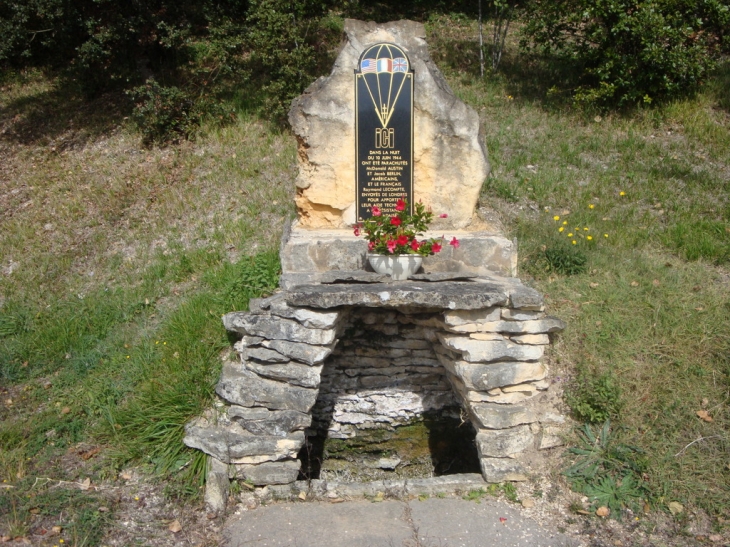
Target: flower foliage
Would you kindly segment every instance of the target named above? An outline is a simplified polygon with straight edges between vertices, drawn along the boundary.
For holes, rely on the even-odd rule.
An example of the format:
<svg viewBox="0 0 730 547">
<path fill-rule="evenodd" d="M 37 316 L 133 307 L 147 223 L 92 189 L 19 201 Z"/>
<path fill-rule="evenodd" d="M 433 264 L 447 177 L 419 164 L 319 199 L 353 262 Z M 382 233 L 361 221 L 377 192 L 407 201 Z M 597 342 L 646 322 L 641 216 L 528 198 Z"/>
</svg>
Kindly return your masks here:
<svg viewBox="0 0 730 547">
<path fill-rule="evenodd" d="M 399 199 L 396 205 L 396 214 L 392 216 L 385 216 L 377 206 L 372 207 L 372 217 L 354 226 L 354 232 L 356 236 L 364 235 L 368 242 L 368 248 L 370 253 L 399 255 L 404 254 L 415 254 L 423 256 L 433 255 L 441 250 L 444 243 L 444 237 L 438 238 L 420 239 L 433 219 L 434 214 L 419 202 L 414 205 L 415 210 L 413 214 L 409 213 L 408 202 L 404 199 Z M 448 244 L 455 248 L 459 246 L 459 241 L 454 237 Z M 445 218 L 446 214 L 439 217 Z"/>
</svg>

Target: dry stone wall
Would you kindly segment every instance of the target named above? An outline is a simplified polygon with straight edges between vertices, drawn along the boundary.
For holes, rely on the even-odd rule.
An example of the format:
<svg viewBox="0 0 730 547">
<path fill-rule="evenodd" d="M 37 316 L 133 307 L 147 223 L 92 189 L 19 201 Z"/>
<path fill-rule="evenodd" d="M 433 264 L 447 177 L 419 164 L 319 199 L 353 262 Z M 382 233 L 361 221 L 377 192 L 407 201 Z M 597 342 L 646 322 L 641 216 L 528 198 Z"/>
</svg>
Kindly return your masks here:
<svg viewBox="0 0 730 547">
<path fill-rule="evenodd" d="M 531 454 L 560 442 L 554 431 L 561 418 L 542 396 L 549 387 L 547 366 L 541 361 L 550 334 L 564 329 L 562 320 L 545 316 L 542 296 L 512 278 L 481 278 L 468 281 L 365 282 L 361 272 L 360 283 L 298 286 L 252 304 L 251 311 L 230 313 L 224 317 L 224 326 L 241 337 L 235 346 L 237 359 L 226 362 L 216 389 L 222 411 L 199 418 L 187 425 L 184 442 L 214 457 L 211 470 L 224 474 L 260 485 L 292 483 L 301 468 L 296 456 L 305 441 L 305 430 L 312 426 L 312 409 L 320 395 L 330 402 L 329 412 L 328 427 L 332 436 L 355 436 L 360 428 L 398 425 L 428 409 L 459 404 L 477 431 L 477 445 L 483 477 L 490 482 L 527 479 Z"/>
</svg>

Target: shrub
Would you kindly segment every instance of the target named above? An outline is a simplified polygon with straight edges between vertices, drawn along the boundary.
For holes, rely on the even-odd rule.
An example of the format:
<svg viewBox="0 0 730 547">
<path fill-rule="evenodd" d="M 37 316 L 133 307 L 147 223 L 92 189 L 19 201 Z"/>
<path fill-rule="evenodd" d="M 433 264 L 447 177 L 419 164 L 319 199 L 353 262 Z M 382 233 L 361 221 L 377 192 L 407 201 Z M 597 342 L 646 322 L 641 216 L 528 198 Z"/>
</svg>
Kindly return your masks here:
<svg viewBox="0 0 730 547">
<path fill-rule="evenodd" d="M 678 96 L 696 89 L 712 69 L 723 47 L 725 29 L 730 22 L 730 4 L 725 0 L 702 0 L 698 2 L 687 0 L 561 0 L 557 2 L 534 1 L 528 5 L 523 46 L 567 58 L 581 69 L 582 75 L 572 90 L 575 101 L 602 107 L 630 105 Z"/>
<path fill-rule="evenodd" d="M 618 416 L 622 406 L 619 386 L 612 374 L 608 372 L 596 375 L 583 372 L 566 393 L 566 400 L 577 419 L 590 423 L 601 423 Z"/>
</svg>

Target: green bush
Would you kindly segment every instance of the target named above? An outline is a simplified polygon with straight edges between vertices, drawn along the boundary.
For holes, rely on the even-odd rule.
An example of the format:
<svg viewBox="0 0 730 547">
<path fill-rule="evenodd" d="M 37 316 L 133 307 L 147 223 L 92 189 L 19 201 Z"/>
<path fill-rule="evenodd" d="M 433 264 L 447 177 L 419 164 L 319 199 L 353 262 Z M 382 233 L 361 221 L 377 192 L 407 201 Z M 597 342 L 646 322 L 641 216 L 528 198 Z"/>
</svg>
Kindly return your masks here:
<svg viewBox="0 0 730 547">
<path fill-rule="evenodd" d="M 621 396 L 619 385 L 611 373 L 608 372 L 596 375 L 582 373 L 566 392 L 566 400 L 574 414 L 579 420 L 590 423 L 601 423 L 618 416 L 622 407 Z"/>
<path fill-rule="evenodd" d="M 571 90 L 576 101 L 601 107 L 633 105 L 674 97 L 693 91 L 704 81 L 726 44 L 724 35 L 730 23 L 730 4 L 725 0 L 560 0 L 556 2 L 536 1 L 528 4 L 525 21 L 523 46 L 548 54 L 555 54 L 568 60 L 579 68 L 582 75 Z"/>
</svg>

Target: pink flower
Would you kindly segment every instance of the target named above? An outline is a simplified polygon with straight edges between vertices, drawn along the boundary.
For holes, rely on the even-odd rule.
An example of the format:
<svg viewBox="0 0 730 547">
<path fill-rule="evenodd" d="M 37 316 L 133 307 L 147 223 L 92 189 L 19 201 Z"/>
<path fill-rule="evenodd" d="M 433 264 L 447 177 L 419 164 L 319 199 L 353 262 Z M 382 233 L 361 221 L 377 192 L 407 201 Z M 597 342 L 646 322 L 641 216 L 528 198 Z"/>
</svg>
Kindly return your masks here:
<svg viewBox="0 0 730 547">
<path fill-rule="evenodd" d="M 444 213 L 439 215 L 439 218 L 447 218 L 448 216 L 448 214 Z"/>
<path fill-rule="evenodd" d="M 431 250 L 435 253 L 440 252 L 440 251 L 442 247 L 439 243 L 433 243 Z"/>
<path fill-rule="evenodd" d="M 375 248 L 376 245 L 375 242 L 371 241 L 369 242 L 368 243 L 368 250 L 371 251 Z"/>
<path fill-rule="evenodd" d="M 460 244 L 460 242 L 455 238 L 457 237 L 453 237 L 453 238 L 449 243 L 450 246 L 451 244 L 454 248 L 458 248 Z"/>
<path fill-rule="evenodd" d="M 393 217 L 391 217 L 390 224 L 394 226 L 400 226 L 402 222 L 400 218 L 395 216 Z"/>
<path fill-rule="evenodd" d="M 372 215 L 375 216 L 381 216 L 382 213 L 378 206 L 373 206 L 372 209 Z"/>
<path fill-rule="evenodd" d="M 397 210 L 395 211 L 404 211 L 406 206 L 406 204 L 404 200 L 402 199 L 398 199 L 395 209 Z"/>
<path fill-rule="evenodd" d="M 420 245 L 417 241 L 416 239 L 413 239 L 410 245 L 411 249 L 412 249 L 415 251 L 417 251 L 419 249 Z"/>
<path fill-rule="evenodd" d="M 392 240 L 389 240 L 386 245 L 387 245 L 388 251 L 391 253 L 393 253 L 397 245 L 396 241 Z"/>
<path fill-rule="evenodd" d="M 360 229 L 359 225 L 355 225 L 354 228 L 354 235 L 356 236 L 360 236 Z"/>
<path fill-rule="evenodd" d="M 408 241 L 408 237 L 405 235 L 399 235 L 397 239 L 397 244 L 402 246 L 407 245 Z"/>
</svg>

